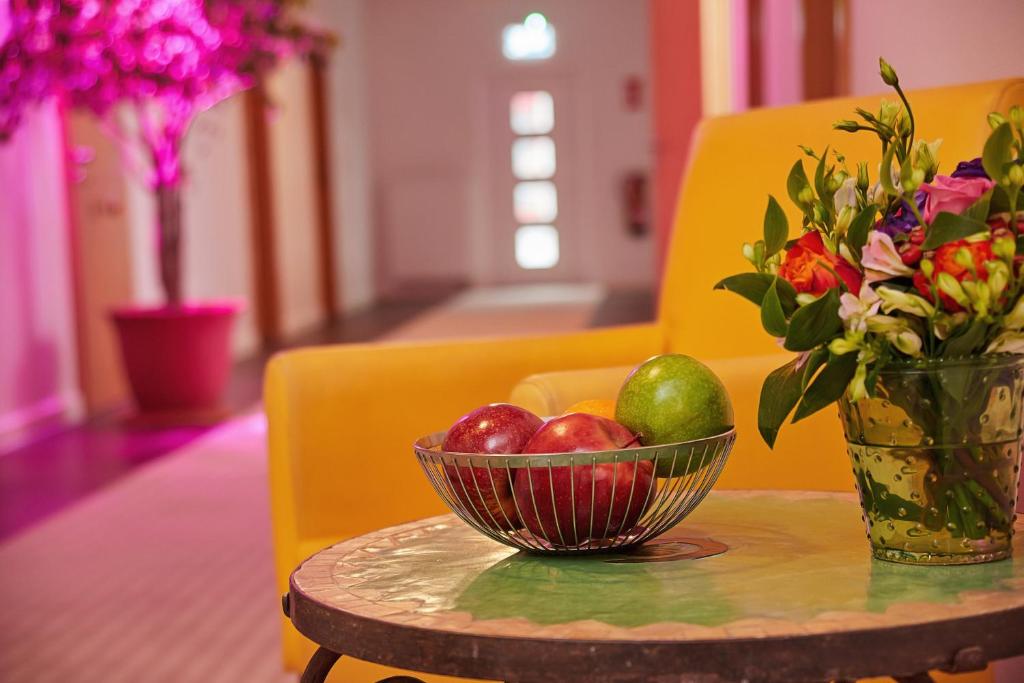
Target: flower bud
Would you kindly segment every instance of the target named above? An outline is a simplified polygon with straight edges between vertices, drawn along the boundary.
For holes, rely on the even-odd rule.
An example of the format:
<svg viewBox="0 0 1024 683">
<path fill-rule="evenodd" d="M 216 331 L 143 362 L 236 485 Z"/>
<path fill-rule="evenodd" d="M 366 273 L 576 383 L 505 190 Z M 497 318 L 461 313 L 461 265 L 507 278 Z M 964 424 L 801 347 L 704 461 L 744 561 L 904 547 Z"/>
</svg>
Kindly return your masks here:
<svg viewBox="0 0 1024 683">
<path fill-rule="evenodd" d="M 971 252 L 965 247 L 960 247 L 954 254 L 954 260 L 957 265 L 972 272 L 973 273 L 975 269 L 973 258 Z"/>
<path fill-rule="evenodd" d="M 960 282 L 948 272 L 940 272 L 937 278 L 937 284 L 939 289 L 961 306 L 968 307 L 971 303 Z"/>
<path fill-rule="evenodd" d="M 903 186 L 902 189 L 907 193 L 912 193 L 925 181 L 925 171 L 921 169 L 914 169 L 907 180 L 903 182 Z"/>
<path fill-rule="evenodd" d="M 997 112 L 992 112 L 988 114 L 987 119 L 988 123 L 993 130 L 997 128 L 1001 125 L 1007 121 L 1004 116 Z"/>
<path fill-rule="evenodd" d="M 867 397 L 866 383 L 867 369 L 867 363 L 860 362 L 857 367 L 854 375 L 848 387 L 849 400 L 855 402 Z"/>
<path fill-rule="evenodd" d="M 857 179 L 857 188 L 866 193 L 869 186 L 869 182 L 868 167 L 866 162 L 858 162 Z"/>
<path fill-rule="evenodd" d="M 992 243 L 992 250 L 994 254 L 1005 261 L 1010 262 L 1013 260 L 1016 254 L 1016 243 L 1013 237 L 1007 234 L 996 238 Z"/>
<path fill-rule="evenodd" d="M 882 79 L 885 84 L 891 86 L 896 86 L 898 83 L 898 78 L 896 73 L 890 64 L 880 57 L 879 59 L 880 73 Z"/>
<path fill-rule="evenodd" d="M 880 106 L 879 117 L 879 121 L 885 125 L 891 127 L 895 121 L 902 108 L 899 103 L 883 99 Z"/>
<path fill-rule="evenodd" d="M 841 237 L 846 234 L 854 217 L 854 209 L 850 206 L 843 206 L 840 210 L 836 220 L 835 231 L 836 235 Z"/>
<path fill-rule="evenodd" d="M 934 262 L 929 259 L 922 259 L 919 266 L 922 272 L 925 276 L 927 280 L 931 281 L 934 271 Z"/>
<path fill-rule="evenodd" d="M 833 339 L 829 344 L 829 351 L 835 355 L 844 355 L 859 350 L 861 346 L 859 336 L 852 338 L 841 337 Z"/>
<path fill-rule="evenodd" d="M 907 355 L 913 357 L 920 356 L 922 347 L 922 341 L 919 335 L 912 330 L 908 329 L 898 333 L 892 341 L 898 350 Z"/>
<path fill-rule="evenodd" d="M 814 221 L 820 223 L 824 222 L 826 217 L 823 207 L 819 204 L 815 203 L 813 207 L 812 212 Z"/>
<path fill-rule="evenodd" d="M 867 318 L 866 321 L 867 327 L 870 332 L 884 334 L 896 334 L 907 327 L 907 323 L 903 320 L 897 317 L 888 315 L 875 315 Z"/>
<path fill-rule="evenodd" d="M 1010 168 L 1007 175 L 1009 182 L 1011 186 L 1019 186 L 1024 185 L 1024 168 L 1017 164 L 1013 164 Z"/>
<path fill-rule="evenodd" d="M 972 306 L 979 317 L 987 314 L 991 303 L 991 291 L 987 283 L 983 281 L 978 281 L 966 280 L 960 283 Z"/>
<path fill-rule="evenodd" d="M 742 247 L 742 253 L 745 259 L 746 259 L 752 263 L 755 263 L 754 258 L 755 258 L 754 247 L 749 243 L 744 243 Z"/>
<path fill-rule="evenodd" d="M 841 120 L 836 122 L 832 125 L 834 129 L 841 130 L 847 132 L 856 132 L 860 126 L 857 121 L 849 120 Z"/>
<path fill-rule="evenodd" d="M 810 204 L 814 197 L 814 194 L 812 190 L 809 186 L 805 186 L 799 191 L 797 196 L 798 200 L 801 204 Z"/>
<path fill-rule="evenodd" d="M 1013 105 L 1009 111 L 1011 122 L 1018 127 L 1024 125 L 1024 108 L 1019 105 Z"/>
<path fill-rule="evenodd" d="M 897 123 L 897 132 L 902 136 L 906 137 L 910 132 L 910 122 L 908 117 L 900 117 Z"/>
<path fill-rule="evenodd" d="M 1010 277 L 1010 273 L 1008 265 L 1001 261 L 988 261 L 984 264 L 986 269 L 989 273 L 988 282 L 994 300 L 998 300 L 1007 287 Z"/>
</svg>

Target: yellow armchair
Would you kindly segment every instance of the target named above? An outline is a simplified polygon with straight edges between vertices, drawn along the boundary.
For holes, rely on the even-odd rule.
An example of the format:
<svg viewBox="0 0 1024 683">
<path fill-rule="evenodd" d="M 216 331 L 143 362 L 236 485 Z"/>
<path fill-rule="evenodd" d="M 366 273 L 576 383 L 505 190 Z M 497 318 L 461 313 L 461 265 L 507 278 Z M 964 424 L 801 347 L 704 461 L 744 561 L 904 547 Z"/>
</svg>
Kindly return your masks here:
<svg viewBox="0 0 1024 683">
<path fill-rule="evenodd" d="M 524 377 L 546 372 L 632 365 L 658 352 L 683 352 L 705 360 L 722 376 L 733 396 L 740 438 L 720 485 L 792 488 L 850 488 L 838 420 L 825 413 L 784 430 L 774 454 L 769 454 L 757 435 L 754 418 L 762 377 L 787 359 L 761 329 L 753 307 L 733 294 L 711 291 L 720 277 L 747 269 L 738 246 L 758 239 L 767 193 L 785 197 L 784 181 L 800 144 L 841 149 L 852 162 L 878 158 L 870 136 L 831 132 L 830 125 L 857 106 L 876 108 L 879 97 L 827 101 L 706 120 L 697 129 L 678 205 L 656 323 L 563 335 L 481 341 L 337 346 L 280 353 L 268 366 L 265 393 L 269 427 L 271 502 L 278 589 L 284 593 L 290 572 L 300 561 L 325 545 L 369 530 L 442 512 L 443 507 L 412 458 L 410 444 L 417 436 L 440 429 L 475 406 L 507 397 Z M 943 138 L 944 167 L 978 154 L 988 131 L 985 114 L 1024 101 L 1024 80 L 1009 80 L 915 92 L 912 96 L 922 138 Z M 573 390 L 550 378 L 535 378 L 515 394 L 543 413 L 564 407 Z M 300 670 L 313 649 L 283 620 L 285 664 Z M 585 390 L 615 391 L 616 379 L 607 371 Z M 350 670 L 342 680 L 371 680 Z M 799 224 L 795 213 L 789 216 L 794 232 Z"/>
</svg>

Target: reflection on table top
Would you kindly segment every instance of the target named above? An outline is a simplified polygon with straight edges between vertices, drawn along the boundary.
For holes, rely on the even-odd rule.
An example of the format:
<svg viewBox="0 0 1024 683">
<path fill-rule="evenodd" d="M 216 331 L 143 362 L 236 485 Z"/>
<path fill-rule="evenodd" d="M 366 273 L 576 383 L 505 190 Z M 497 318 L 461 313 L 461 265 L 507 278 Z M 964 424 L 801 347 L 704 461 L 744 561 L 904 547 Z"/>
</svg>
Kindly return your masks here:
<svg viewBox="0 0 1024 683">
<path fill-rule="evenodd" d="M 872 560 L 856 498 L 839 493 L 767 492 L 716 492 L 644 557 L 623 561 L 624 556 L 540 557 L 517 552 L 478 534 L 451 515 L 378 531 L 337 545 L 308 560 L 294 575 L 295 587 L 331 608 L 392 623 L 485 635 L 631 640 L 691 640 L 796 635 L 908 625 L 988 613 L 1024 606 L 1024 550 L 1019 532 L 1015 545 L 1017 558 L 983 565 L 948 567 L 913 567 Z M 674 559 L 695 545 L 713 547 L 728 546 L 726 552 L 697 559 Z"/>
</svg>

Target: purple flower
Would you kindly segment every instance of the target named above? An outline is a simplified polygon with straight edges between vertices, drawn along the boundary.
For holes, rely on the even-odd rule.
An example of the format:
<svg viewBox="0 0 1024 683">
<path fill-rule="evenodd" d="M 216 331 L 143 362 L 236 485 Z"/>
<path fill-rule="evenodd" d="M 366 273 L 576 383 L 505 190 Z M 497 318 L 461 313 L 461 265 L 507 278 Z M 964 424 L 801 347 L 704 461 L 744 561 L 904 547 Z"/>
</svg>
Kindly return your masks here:
<svg viewBox="0 0 1024 683">
<path fill-rule="evenodd" d="M 876 229 L 893 238 L 899 235 L 905 235 L 918 225 L 918 221 L 909 204 L 905 200 L 898 209 L 884 217 Z M 927 195 L 920 190 L 913 196 L 919 210 L 923 211 Z"/>
<path fill-rule="evenodd" d="M 956 169 L 951 173 L 951 177 L 958 178 L 989 178 L 983 167 L 981 157 L 966 161 L 962 161 L 958 163 Z"/>
</svg>

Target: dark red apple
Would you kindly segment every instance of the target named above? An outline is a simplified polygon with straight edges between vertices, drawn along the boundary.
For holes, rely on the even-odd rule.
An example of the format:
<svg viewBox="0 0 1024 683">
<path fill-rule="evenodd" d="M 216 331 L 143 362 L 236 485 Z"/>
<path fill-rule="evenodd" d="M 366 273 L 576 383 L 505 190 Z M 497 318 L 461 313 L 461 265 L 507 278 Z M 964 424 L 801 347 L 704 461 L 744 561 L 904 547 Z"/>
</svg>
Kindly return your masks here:
<svg viewBox="0 0 1024 683">
<path fill-rule="evenodd" d="M 572 466 L 534 466 L 517 470 L 514 483 L 514 494 L 524 525 L 534 534 L 560 546 L 576 546 L 590 539 L 616 535 L 620 530 L 626 532 L 634 527 L 653 496 L 653 463 L 647 459 L 634 463 L 630 458 L 618 463 L 586 464 Z M 635 443 L 635 437 L 628 429 L 610 419 L 583 413 L 573 413 L 549 421 L 535 433 L 523 450 L 523 456 L 535 454 L 617 450 Z M 543 458 L 534 458 L 534 462 L 543 463 Z"/>
<path fill-rule="evenodd" d="M 448 431 L 442 445 L 443 451 L 460 453 L 519 454 L 532 436 L 544 424 L 541 419 L 525 409 L 509 404 L 491 404 L 477 409 L 460 418 Z M 519 528 L 520 524 L 512 496 L 509 470 L 503 467 L 492 468 L 446 465 L 444 469 L 461 504 L 474 508 L 480 522 L 492 528 L 505 529 Z"/>
</svg>

